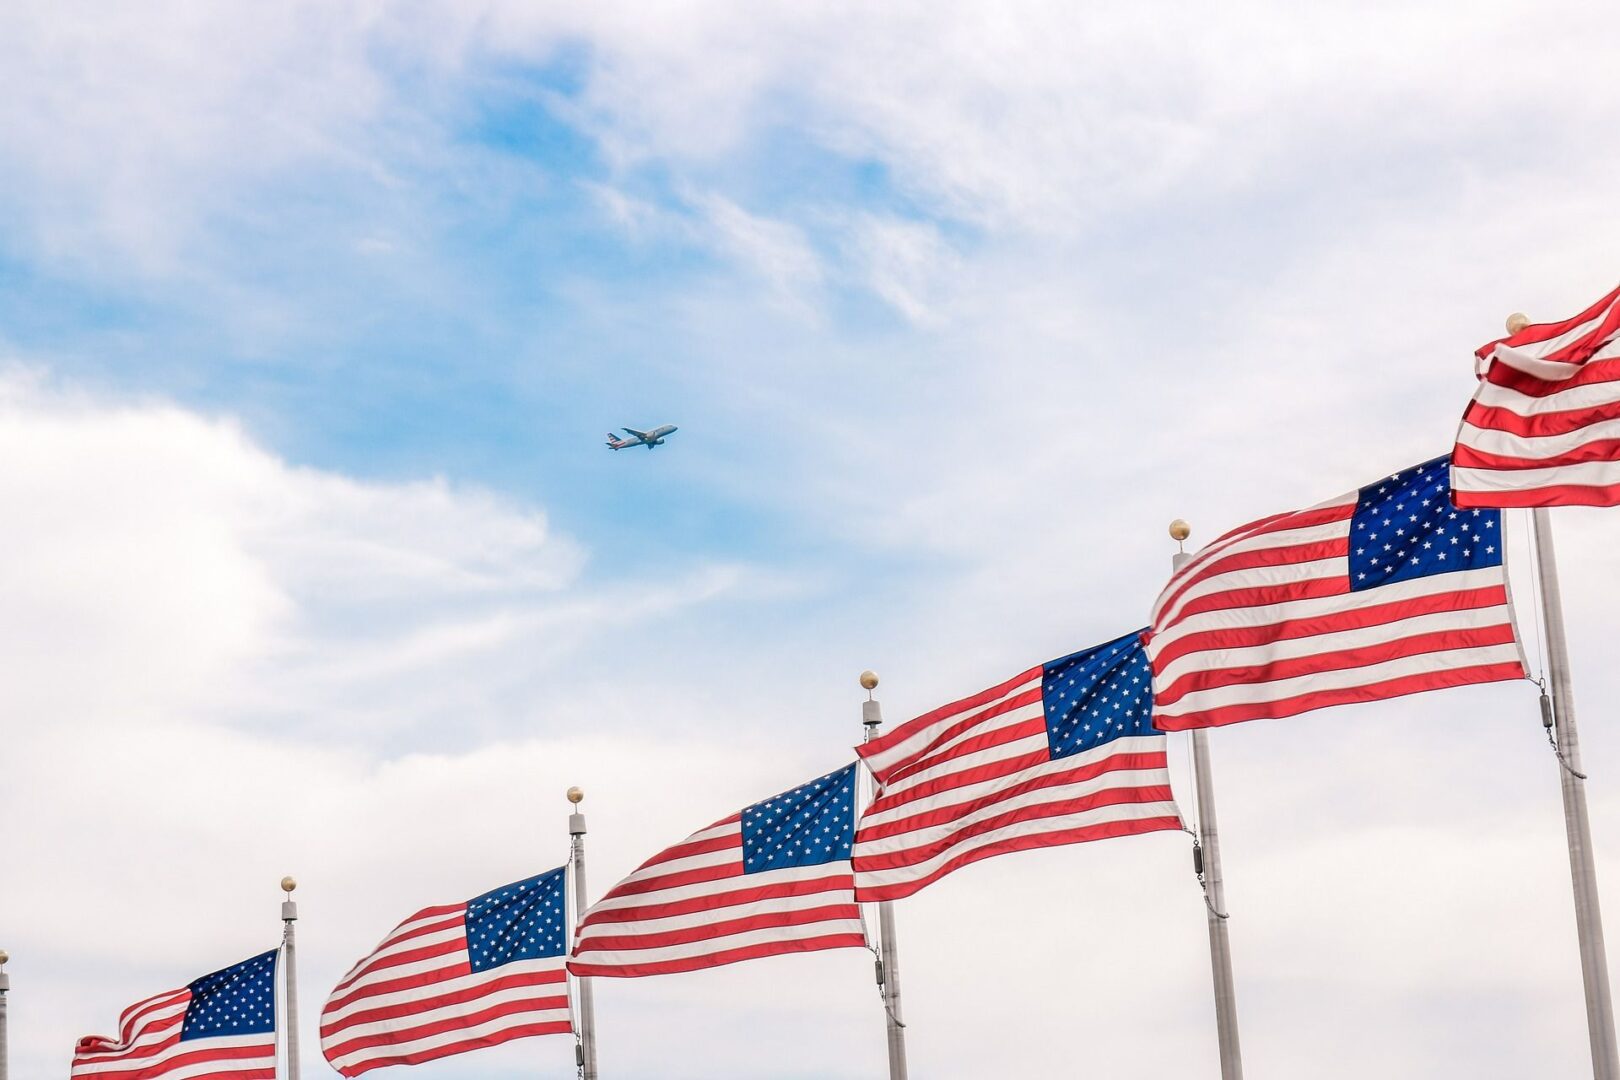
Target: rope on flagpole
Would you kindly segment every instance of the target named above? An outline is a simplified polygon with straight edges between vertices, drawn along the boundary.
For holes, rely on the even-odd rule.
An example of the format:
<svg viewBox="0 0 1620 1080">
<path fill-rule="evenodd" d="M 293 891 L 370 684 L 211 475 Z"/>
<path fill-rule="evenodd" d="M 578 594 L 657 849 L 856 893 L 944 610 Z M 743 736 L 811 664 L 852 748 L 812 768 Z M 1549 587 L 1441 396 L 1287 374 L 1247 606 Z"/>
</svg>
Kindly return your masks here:
<svg viewBox="0 0 1620 1080">
<path fill-rule="evenodd" d="M 1539 623 L 1532 619 L 1535 626 L 1537 648 L 1534 654 L 1538 669 L 1534 681 L 1540 688 L 1544 698 L 1547 694 L 1546 675 L 1548 664 L 1546 635 Z M 1523 512 L 1526 525 L 1526 542 L 1533 562 L 1539 562 L 1539 549 L 1531 523 L 1531 511 L 1527 509 Z M 1531 585 L 1533 610 L 1538 613 L 1543 610 L 1539 574 L 1531 574 Z M 1504 524 L 1509 518 L 1505 512 L 1503 516 Z"/>
<path fill-rule="evenodd" d="M 1588 775 L 1575 768 L 1557 741 L 1555 721 L 1555 705 L 1549 694 L 1546 673 L 1548 663 L 1546 634 L 1538 625 L 1536 657 L 1539 669 L 1532 681 L 1540 691 L 1539 704 L 1541 719 L 1548 743 L 1562 768 L 1570 775 L 1582 781 L 1588 780 Z M 1543 611 L 1543 599 L 1540 588 L 1539 575 L 1531 575 L 1532 600 L 1537 612 Z M 1533 528 L 1527 528 L 1527 542 L 1533 559 L 1538 560 L 1540 553 Z M 1525 520 L 1529 525 L 1533 511 L 1526 509 Z"/>
<path fill-rule="evenodd" d="M 1193 838 L 1194 867 L 1195 877 L 1200 886 L 1205 904 L 1211 915 L 1223 921 L 1230 919 L 1230 914 L 1218 911 L 1210 897 L 1203 864 L 1202 842 L 1197 831 L 1184 823 L 1181 830 L 1187 833 Z"/>
<path fill-rule="evenodd" d="M 1543 725 L 1549 744 L 1563 769 L 1581 781 L 1587 780 L 1589 776 L 1573 767 L 1556 739 L 1554 723 L 1554 706 L 1543 681 L 1541 695 L 1539 701 Z"/>
<path fill-rule="evenodd" d="M 885 975 L 881 951 L 867 939 L 866 948 L 873 954 L 876 978 L 875 983 L 880 996 L 880 1000 L 887 1015 L 898 1027 L 904 1029 L 907 1025 L 894 1014 L 890 1005 L 887 995 L 884 991 Z M 865 924 L 865 917 L 863 911 L 860 916 L 864 932 Z"/>
<path fill-rule="evenodd" d="M 1185 752 L 1183 756 L 1183 769 L 1185 780 L 1185 790 L 1193 793 L 1193 804 L 1196 809 L 1196 783 L 1193 760 L 1192 734 L 1190 730 L 1183 733 L 1187 736 L 1183 741 Z M 1190 829 L 1184 822 L 1183 829 L 1193 836 L 1196 842 L 1199 835 L 1197 830 L 1199 823 L 1195 820 Z"/>
<path fill-rule="evenodd" d="M 894 1016 L 884 989 L 885 975 L 881 951 L 877 945 L 873 944 L 872 937 L 866 916 L 865 905 L 856 904 L 858 918 L 862 926 L 864 946 L 872 953 L 874 959 L 875 985 L 880 997 L 880 1001 L 886 1013 L 898 1027 L 905 1028 L 905 1023 Z"/>
</svg>

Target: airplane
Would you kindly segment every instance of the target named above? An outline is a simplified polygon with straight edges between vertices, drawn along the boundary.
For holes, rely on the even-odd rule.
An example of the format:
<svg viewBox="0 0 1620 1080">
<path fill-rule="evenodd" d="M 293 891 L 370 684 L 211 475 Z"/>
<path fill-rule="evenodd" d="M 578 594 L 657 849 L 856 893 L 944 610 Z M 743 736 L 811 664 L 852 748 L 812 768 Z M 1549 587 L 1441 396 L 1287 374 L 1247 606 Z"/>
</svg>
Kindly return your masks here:
<svg viewBox="0 0 1620 1080">
<path fill-rule="evenodd" d="M 663 425 L 649 432 L 630 428 L 622 428 L 630 438 L 620 439 L 610 432 L 607 436 L 607 446 L 614 450 L 638 446 L 645 446 L 649 449 L 665 443 L 665 437 L 676 432 L 678 428 L 674 425 Z"/>
</svg>

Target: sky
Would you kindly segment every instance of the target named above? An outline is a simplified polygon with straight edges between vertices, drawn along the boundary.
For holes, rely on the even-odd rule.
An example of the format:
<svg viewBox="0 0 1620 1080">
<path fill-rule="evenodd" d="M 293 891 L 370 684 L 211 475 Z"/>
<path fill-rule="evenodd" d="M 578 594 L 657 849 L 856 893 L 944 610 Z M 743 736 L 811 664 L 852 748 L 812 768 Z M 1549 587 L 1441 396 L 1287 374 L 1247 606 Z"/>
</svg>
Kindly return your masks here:
<svg viewBox="0 0 1620 1080">
<path fill-rule="evenodd" d="M 593 894 L 694 829 L 851 760 L 867 667 L 891 723 L 1142 625 L 1169 568 L 1168 520 L 1186 517 L 1197 543 L 1260 515 L 1311 504 L 1447 450 L 1471 387 L 1471 355 L 1517 309 L 1548 320 L 1573 314 L 1615 284 L 1619 10 L 1594 3 L 1295 5 L 854 4 L 409 2 L 97 5 L 10 0 L 0 18 L 0 771 L 0 945 L 10 952 L 13 1075 L 65 1076 L 74 1038 L 111 1030 L 122 1007 L 274 945 L 283 873 L 297 876 L 305 1075 L 328 1075 L 314 1030 L 325 991 L 401 917 L 559 865 L 567 855 L 567 786 L 584 787 Z M 1557 780 L 1530 685 L 1500 684 L 1238 726 L 1212 737 L 1244 1058 L 1250 1076 L 1511 1078 L 1581 1074 L 1588 1056 Z M 897 905 L 912 1075 L 932 1078 L 1217 1076 L 1205 917 L 1185 836 L 1165 833 L 986 860 Z M 630 1080 L 883 1076 L 884 1021 L 865 952 L 846 950 L 596 986 L 602 1076 Z M 1614 511 L 1556 512 L 1600 883 L 1620 926 L 1620 671 L 1609 660 L 1620 586 Z M 415 1068 L 421 1080 L 572 1076 L 569 1041 L 543 1037 Z M 1527 649 L 1539 650 L 1519 516 L 1512 517 L 1515 594 Z M 603 431 L 667 423 L 682 430 L 657 451 L 607 452 Z M 1185 806 L 1184 736 L 1171 756 Z"/>
</svg>

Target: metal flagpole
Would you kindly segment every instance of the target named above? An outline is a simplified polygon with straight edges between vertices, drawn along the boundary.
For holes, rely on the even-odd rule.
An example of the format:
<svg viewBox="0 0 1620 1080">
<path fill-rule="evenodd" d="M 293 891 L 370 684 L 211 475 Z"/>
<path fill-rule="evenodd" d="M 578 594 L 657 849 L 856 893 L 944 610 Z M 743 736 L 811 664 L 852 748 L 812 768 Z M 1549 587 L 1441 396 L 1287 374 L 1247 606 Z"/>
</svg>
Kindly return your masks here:
<svg viewBox="0 0 1620 1080">
<path fill-rule="evenodd" d="M 1195 729 L 1190 732 L 1199 830 L 1198 844 L 1194 851 L 1195 867 L 1205 891 L 1221 1074 L 1222 1080 L 1241 1080 L 1243 1074 L 1224 886 L 1207 730 Z M 1178 518 L 1169 526 L 1170 536 L 1180 544 L 1190 535 L 1190 525 Z M 1172 558 L 1173 570 L 1179 570 L 1192 555 L 1179 550 Z"/>
<path fill-rule="evenodd" d="M 1571 674 L 1550 519 L 1546 508 L 1532 510 L 1542 604 L 1544 639 L 1547 651 L 1553 722 L 1560 765 L 1560 776 L 1592 1061 L 1595 1080 L 1618 1080 L 1620 1070 L 1588 813 L 1574 709 Z"/>
<path fill-rule="evenodd" d="M 886 1015 L 887 1046 L 890 1080 L 906 1080 L 908 1073 L 904 1028 L 901 1006 L 900 968 L 892 902 L 880 900 L 877 904 L 879 920 L 879 953 L 876 976 Z M 860 685 L 868 691 L 868 700 L 862 703 L 863 743 L 876 736 L 882 723 L 881 706 L 871 695 L 880 680 L 874 671 L 866 670 L 860 676 Z"/>
<path fill-rule="evenodd" d="M 8 1080 L 9 1073 L 8 1062 L 8 1032 L 7 1001 L 9 989 L 9 976 L 4 970 L 4 966 L 9 959 L 8 953 L 0 948 L 0 1080 Z"/>
<path fill-rule="evenodd" d="M 296 960 L 295 923 L 298 917 L 297 906 L 291 895 L 298 885 L 293 877 L 285 875 L 279 884 L 286 895 L 281 908 L 284 930 L 282 952 L 285 972 L 286 1016 L 286 1055 L 288 1080 L 299 1080 L 300 1071 Z"/>
<path fill-rule="evenodd" d="M 597 1080 L 598 1072 L 592 982 L 589 977 L 575 977 L 576 997 L 579 1021 L 576 1048 L 577 1065 L 582 1080 Z M 575 808 L 569 818 L 569 830 L 571 838 L 571 862 L 574 890 L 576 928 L 588 907 L 584 856 L 585 816 L 577 809 L 583 798 L 583 790 L 576 786 L 568 789 L 567 798 Z"/>
</svg>

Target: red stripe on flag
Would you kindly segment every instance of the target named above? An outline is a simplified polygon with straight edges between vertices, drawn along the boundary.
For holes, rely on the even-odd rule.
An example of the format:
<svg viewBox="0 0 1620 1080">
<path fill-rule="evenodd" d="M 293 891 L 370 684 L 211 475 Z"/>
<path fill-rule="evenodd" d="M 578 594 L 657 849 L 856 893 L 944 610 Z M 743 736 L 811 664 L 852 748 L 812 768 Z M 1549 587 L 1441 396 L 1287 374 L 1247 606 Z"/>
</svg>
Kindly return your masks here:
<svg viewBox="0 0 1620 1080">
<path fill-rule="evenodd" d="M 612 894 L 616 896 L 633 896 L 742 876 L 743 872 L 739 856 L 737 860 L 641 879 L 629 879 L 614 888 Z M 740 832 L 728 846 L 740 851 L 742 846 Z"/>
<path fill-rule="evenodd" d="M 541 987 L 565 982 L 566 974 L 560 967 L 553 970 L 506 975 L 470 986 L 408 1001 L 376 1006 L 349 1013 L 338 1020 L 326 1020 L 326 1014 L 334 1010 L 329 1006 L 324 1010 L 320 1030 L 323 1038 L 360 1025 L 378 1020 L 395 1019 L 460 1004 L 465 1004 L 496 993 L 524 987 Z M 564 994 L 558 1007 L 566 1007 L 567 1001 Z M 355 1000 L 362 1000 L 369 995 L 358 995 Z M 344 1051 L 333 1049 L 332 1054 L 340 1054 Z"/>
<path fill-rule="evenodd" d="M 691 927 L 654 933 L 623 935 L 594 935 L 575 950 L 577 956 L 596 951 L 614 952 L 669 948 L 701 941 L 707 941 L 756 930 L 803 925 L 824 921 L 859 919 L 859 912 L 853 901 L 810 908 L 779 910 L 736 919 L 702 923 Z M 841 889 L 850 888 L 850 875 L 845 873 L 840 884 Z"/>
<path fill-rule="evenodd" d="M 1584 358 L 1580 351 L 1583 346 L 1613 335 L 1620 322 L 1620 307 L 1614 307 L 1620 299 L 1620 288 L 1616 288 L 1579 314 L 1563 321 L 1551 323 L 1529 324 L 1516 333 L 1481 347 L 1475 354 L 1482 358 L 1488 357 L 1499 344 L 1531 352 L 1539 356 L 1574 361 L 1576 357 Z M 1589 323 L 1594 325 L 1561 349 L 1549 351 L 1533 347 L 1568 334 Z"/>
<path fill-rule="evenodd" d="M 470 1009 L 452 1016 L 407 1027 L 398 1027 L 385 1031 L 334 1042 L 324 1048 L 329 1059 L 347 1056 L 361 1050 L 418 1040 L 473 1027 L 519 1013 L 568 1009 L 567 995 L 535 995 L 491 1004 L 481 1009 Z M 379 1016 L 374 1019 L 398 1019 L 421 1014 L 441 1006 L 436 1001 L 427 1007 L 398 1011 L 392 1016 Z M 488 995 L 480 992 L 465 1000 L 472 1001 Z"/>
<path fill-rule="evenodd" d="M 1620 401 L 1613 401 L 1562 411 L 1523 415 L 1508 409 L 1472 403 L 1465 413 L 1464 421 L 1475 428 L 1527 438 L 1562 436 L 1620 417 Z M 1459 446 L 1467 446 L 1466 442 L 1459 441 Z M 1461 438 L 1466 439 L 1468 433 L 1464 431 Z"/>
<path fill-rule="evenodd" d="M 1043 746 L 1027 753 L 990 762 L 931 779 L 892 793 L 886 792 L 873 801 L 863 815 L 863 819 L 881 813 L 948 791 L 1020 773 L 1052 760 L 1049 747 Z M 1041 721 L 1041 730 L 1045 730 L 1045 723 Z"/>
<path fill-rule="evenodd" d="M 979 798 L 936 808 L 906 817 L 879 823 L 862 823 L 857 834 L 857 843 L 864 843 L 942 825 L 1018 796 L 1040 790 L 1082 783 L 1113 772 L 1167 768 L 1167 754 L 1161 750 L 1156 752 L 1114 754 L 1100 760 L 1080 763 L 1067 770 L 1039 772 L 1018 783 L 999 788 Z M 1042 761 L 1052 761 L 1049 753 L 1041 752 Z M 906 798 L 897 800 L 900 806 L 915 800 Z"/>
<path fill-rule="evenodd" d="M 1332 649 L 1303 657 L 1270 659 L 1254 665 L 1215 669 L 1194 669 L 1178 678 L 1155 697 L 1157 706 L 1171 706 L 1189 694 L 1223 687 L 1276 682 L 1306 675 L 1366 667 L 1393 660 L 1432 653 L 1514 643 L 1512 627 L 1504 621 L 1493 625 L 1418 634 L 1353 649 Z"/>
<path fill-rule="evenodd" d="M 1620 358 L 1607 358 L 1580 365 L 1568 365 L 1568 378 L 1555 380 L 1545 378 L 1520 370 L 1502 362 L 1493 362 L 1487 372 L 1486 381 L 1529 397 L 1544 397 L 1566 390 L 1611 382 L 1620 381 Z"/>
<path fill-rule="evenodd" d="M 857 899 L 864 903 L 905 898 L 959 868 L 996 855 L 1044 847 L 1089 842 L 1102 839 L 1182 829 L 1182 822 L 1175 816 L 1115 821 L 1065 830 L 1009 837 L 962 853 L 946 861 L 923 878 L 890 884 L 865 886 L 857 888 Z"/>
<path fill-rule="evenodd" d="M 741 847 L 740 830 L 736 833 L 719 835 L 700 840 L 683 842 L 661 852 L 647 860 L 636 869 L 639 871 L 681 859 Z M 739 816 L 732 816 L 701 831 L 706 832 L 739 822 Z"/>
<path fill-rule="evenodd" d="M 1154 611 L 1158 613 L 1175 606 L 1188 589 L 1204 579 L 1225 572 L 1224 560 L 1237 558 L 1240 552 L 1226 555 L 1222 553 L 1257 537 L 1348 521 L 1353 515 L 1356 503 L 1351 502 L 1299 512 L 1276 515 L 1231 532 L 1210 544 L 1194 555 L 1188 564 L 1172 579 L 1172 583 L 1155 603 Z M 1288 545 L 1263 550 L 1286 551 L 1310 545 Z M 1347 552 L 1347 536 L 1342 542 Z"/>
<path fill-rule="evenodd" d="M 885 788 L 892 788 L 901 784 L 907 779 L 947 762 L 1020 741 L 1045 731 L 1045 719 L 1038 716 L 985 731 L 974 736 L 953 743 L 944 749 L 930 752 L 917 758 L 912 764 L 894 769 Z M 1038 687 L 1028 693 L 1019 695 L 1008 703 L 1008 708 L 985 714 L 986 719 L 994 719 L 999 715 L 1040 704 L 1042 691 Z"/>
<path fill-rule="evenodd" d="M 1331 576 L 1315 577 L 1298 582 L 1230 590 L 1200 597 L 1188 603 L 1171 621 L 1176 622 L 1207 612 L 1247 608 L 1265 607 L 1298 601 L 1346 595 L 1350 590 L 1346 573 Z M 1348 543 L 1345 551 L 1340 557 L 1347 557 Z"/>
<path fill-rule="evenodd" d="M 465 933 L 458 929 L 454 938 L 383 956 L 373 956 L 364 961 L 334 989 L 332 996 L 335 1000 L 340 994 L 361 979 L 390 969 L 466 952 Z M 450 927 L 436 927 L 435 932 L 442 931 Z"/>
<path fill-rule="evenodd" d="M 1352 609 L 1284 620 L 1261 626 L 1202 631 L 1178 637 L 1161 648 L 1154 660 L 1155 674 L 1161 673 L 1180 657 L 1197 652 L 1254 647 L 1285 641 L 1377 626 L 1417 616 L 1504 605 L 1507 601 L 1506 587 L 1498 585 L 1433 594 Z"/>
<path fill-rule="evenodd" d="M 848 886 L 849 871 L 841 871 L 823 878 L 776 883 L 665 902 L 631 907 L 593 908 L 581 923 L 580 927 L 658 919 L 721 909 L 727 907 L 825 892 L 835 887 Z"/>
<path fill-rule="evenodd" d="M 846 947 L 865 948 L 867 943 L 861 934 L 839 933 L 800 939 L 764 943 L 687 958 L 632 965 L 594 965 L 575 961 L 568 964 L 569 970 L 577 976 L 609 976 L 638 977 L 694 971 L 745 960 L 794 953 Z"/>
<path fill-rule="evenodd" d="M 1540 457 L 1509 456 L 1480 451 L 1459 443 L 1453 462 L 1457 467 L 1496 471 L 1507 471 L 1552 468 L 1594 462 L 1607 462 L 1620 460 L 1620 438 L 1603 438 L 1580 444 L 1572 449 L 1556 454 Z M 1620 404 L 1615 407 L 1616 418 L 1620 420 Z"/>
<path fill-rule="evenodd" d="M 1025 683 L 1039 679 L 1044 669 L 1038 666 L 974 695 L 959 700 L 913 718 L 890 732 L 880 736 L 856 748 L 862 757 L 868 759 L 885 754 L 917 733 L 938 722 L 961 713 L 967 713 L 1004 698 Z M 971 726 L 970 720 L 954 726 L 933 741 L 935 745 L 948 740 L 951 736 Z M 889 771 L 874 768 L 873 773 L 880 782 L 888 782 Z"/>
<path fill-rule="evenodd" d="M 1523 666 L 1516 662 L 1467 667 L 1409 676 L 1342 689 L 1317 691 L 1271 702 L 1235 704 L 1180 716 L 1156 716 L 1156 725 L 1167 732 L 1219 726 L 1256 719 L 1278 719 L 1329 706 L 1379 700 L 1450 687 L 1498 681 L 1512 681 L 1524 678 Z"/>
<path fill-rule="evenodd" d="M 991 833 L 1010 825 L 1042 818 L 1078 813 L 1110 806 L 1173 801 L 1171 789 L 1166 784 L 1108 789 L 1063 801 L 1018 808 L 971 823 L 967 823 L 936 841 L 899 851 L 854 857 L 853 862 L 856 873 L 903 868 L 927 861 L 971 838 Z"/>
<path fill-rule="evenodd" d="M 163 1077 L 194 1066 L 207 1066 L 218 1063 L 219 1067 L 192 1073 L 187 1080 L 256 1080 L 260 1077 L 275 1080 L 274 1064 L 264 1068 L 244 1067 L 240 1064 L 274 1055 L 274 1033 L 264 1033 L 264 1042 L 245 1046 L 223 1046 L 199 1044 L 197 1049 L 184 1051 L 165 1058 L 154 1068 L 153 1063 L 142 1061 L 125 1069 L 101 1069 L 102 1062 L 88 1063 L 97 1065 L 96 1071 L 81 1073 L 82 1077 L 92 1077 L 96 1080 L 159 1080 Z M 184 1044 L 171 1040 L 164 1049 Z M 139 1061 L 132 1055 L 129 1060 Z M 85 1063 L 75 1062 L 75 1067 Z"/>
<path fill-rule="evenodd" d="M 1529 508 L 1573 505 L 1603 507 L 1620 505 L 1620 484 L 1605 485 L 1545 484 L 1538 487 L 1503 491 L 1454 491 L 1454 505 L 1460 508 Z"/>
<path fill-rule="evenodd" d="M 568 1021 L 553 1021 L 516 1026 L 479 1038 L 459 1041 L 412 1053 L 371 1058 L 364 1062 L 338 1069 L 342 1075 L 352 1078 L 377 1068 L 394 1065 L 413 1065 L 435 1060 L 473 1050 L 491 1047 L 520 1038 L 550 1034 L 567 1034 L 573 1031 Z"/>
</svg>

